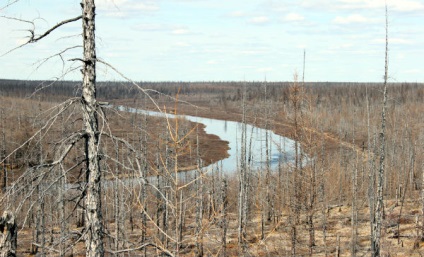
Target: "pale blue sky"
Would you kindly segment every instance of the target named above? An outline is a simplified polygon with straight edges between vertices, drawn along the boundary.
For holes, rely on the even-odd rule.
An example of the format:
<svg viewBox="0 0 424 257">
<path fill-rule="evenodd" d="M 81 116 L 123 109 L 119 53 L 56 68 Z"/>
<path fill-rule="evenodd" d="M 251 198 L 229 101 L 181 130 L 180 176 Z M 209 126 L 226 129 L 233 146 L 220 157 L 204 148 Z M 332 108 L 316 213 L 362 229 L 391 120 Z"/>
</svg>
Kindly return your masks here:
<svg viewBox="0 0 424 257">
<path fill-rule="evenodd" d="M 247 80 L 290 81 L 295 71 L 302 72 L 303 50 L 306 49 L 306 81 L 381 81 L 384 71 L 384 0 L 174 0 L 98 0 L 97 5 L 97 56 L 111 64 L 133 80 L 154 81 L 212 81 Z M 52 79 L 66 73 L 63 79 L 80 79 L 79 63 L 67 61 L 81 56 L 81 48 L 76 48 L 50 60 L 39 67 L 39 61 L 56 54 L 69 47 L 81 45 L 81 21 L 69 24 L 54 32 L 45 40 L 19 49 L 0 58 L 0 78 L 21 79 Z M 389 34 L 390 62 L 389 73 L 392 81 L 424 82 L 424 0 L 388 0 L 389 12 Z M 80 12 L 79 0 L 21 0 L 6 8 L 2 8 L 13 0 L 0 0 L 0 16 L 35 20 L 36 32 L 40 33 L 62 20 L 78 16 Z M 0 18 L 0 30 L 1 36 L 0 55 L 25 41 L 30 24 Z M 117 73 L 98 63 L 98 80 L 122 80 Z"/>
</svg>

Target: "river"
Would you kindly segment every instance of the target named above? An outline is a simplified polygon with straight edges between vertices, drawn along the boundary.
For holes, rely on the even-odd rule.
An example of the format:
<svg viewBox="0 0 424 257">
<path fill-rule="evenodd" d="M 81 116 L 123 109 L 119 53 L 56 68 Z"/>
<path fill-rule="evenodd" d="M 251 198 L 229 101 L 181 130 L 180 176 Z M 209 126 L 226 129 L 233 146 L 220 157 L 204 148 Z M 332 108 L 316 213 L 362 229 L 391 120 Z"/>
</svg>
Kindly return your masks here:
<svg viewBox="0 0 424 257">
<path fill-rule="evenodd" d="M 268 136 L 269 160 L 271 169 L 277 168 L 279 164 L 285 164 L 293 161 L 294 157 L 294 141 L 276 134 L 273 131 L 260 128 L 248 124 L 246 125 L 247 137 L 247 151 L 251 153 L 252 158 L 251 169 L 261 169 L 266 168 L 267 163 L 266 152 L 266 139 Z M 185 115 L 176 115 L 144 110 L 121 106 L 117 110 L 141 113 L 154 116 L 163 116 L 167 115 L 170 118 L 183 118 L 190 121 L 204 124 L 206 133 L 217 135 L 223 140 L 228 141 L 230 149 L 228 153 L 229 157 L 218 162 L 222 172 L 231 174 L 237 171 L 241 149 L 243 123 L 238 122 L 221 120 Z M 216 164 L 212 164 L 205 168 L 216 166 Z"/>
</svg>

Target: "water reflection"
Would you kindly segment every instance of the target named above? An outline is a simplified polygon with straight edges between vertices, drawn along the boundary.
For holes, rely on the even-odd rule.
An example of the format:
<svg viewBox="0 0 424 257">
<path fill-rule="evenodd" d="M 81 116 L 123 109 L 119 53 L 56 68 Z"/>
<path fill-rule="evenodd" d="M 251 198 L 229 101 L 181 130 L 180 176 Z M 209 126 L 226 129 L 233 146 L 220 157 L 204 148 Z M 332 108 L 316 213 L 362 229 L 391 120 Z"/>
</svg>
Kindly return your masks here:
<svg viewBox="0 0 424 257">
<path fill-rule="evenodd" d="M 266 139 L 268 139 L 268 156 L 270 167 L 273 169 L 277 168 L 281 163 L 288 163 L 294 161 L 294 141 L 290 139 L 280 136 L 269 130 L 267 130 L 250 125 L 246 125 L 247 140 L 246 144 L 247 153 L 251 159 L 251 168 L 255 169 L 260 168 L 265 168 L 267 164 L 266 151 Z M 206 133 L 219 136 L 221 139 L 229 142 L 229 157 L 219 162 L 223 172 L 228 173 L 236 172 L 241 151 L 242 134 L 243 124 L 239 122 L 220 120 L 186 115 L 185 115 L 180 116 L 190 121 L 204 124 Z M 142 110 L 121 106 L 117 109 L 124 111 L 135 112 L 155 116 L 164 116 L 164 113 Z M 174 118 L 179 115 L 167 114 L 169 118 Z M 216 164 L 211 164 L 210 167 L 212 167 Z"/>
</svg>

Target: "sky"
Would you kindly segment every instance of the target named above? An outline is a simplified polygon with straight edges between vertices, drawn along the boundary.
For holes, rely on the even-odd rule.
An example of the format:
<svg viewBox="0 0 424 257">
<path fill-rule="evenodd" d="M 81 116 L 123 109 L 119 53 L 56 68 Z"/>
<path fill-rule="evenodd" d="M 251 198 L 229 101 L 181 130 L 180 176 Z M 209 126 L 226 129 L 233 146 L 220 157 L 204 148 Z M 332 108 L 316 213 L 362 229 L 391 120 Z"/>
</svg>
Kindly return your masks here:
<svg viewBox="0 0 424 257">
<path fill-rule="evenodd" d="M 295 73 L 303 74 L 303 57 L 305 51 L 305 81 L 382 82 L 384 73 L 385 29 L 385 0 L 97 0 L 96 5 L 96 41 L 97 57 L 130 79 L 136 81 L 291 81 Z M 0 78 L 13 79 L 47 80 L 54 79 L 81 80 L 80 63 L 71 59 L 82 57 L 81 21 L 64 25 L 36 44 L 29 44 L 11 51 L 26 41 L 30 30 L 35 28 L 35 33 L 39 35 L 62 20 L 80 16 L 80 0 L 0 0 Z M 389 76 L 391 82 L 424 82 L 424 0 L 387 0 L 389 28 Z M 117 72 L 102 63 L 97 64 L 97 80 L 124 80 Z"/>
</svg>

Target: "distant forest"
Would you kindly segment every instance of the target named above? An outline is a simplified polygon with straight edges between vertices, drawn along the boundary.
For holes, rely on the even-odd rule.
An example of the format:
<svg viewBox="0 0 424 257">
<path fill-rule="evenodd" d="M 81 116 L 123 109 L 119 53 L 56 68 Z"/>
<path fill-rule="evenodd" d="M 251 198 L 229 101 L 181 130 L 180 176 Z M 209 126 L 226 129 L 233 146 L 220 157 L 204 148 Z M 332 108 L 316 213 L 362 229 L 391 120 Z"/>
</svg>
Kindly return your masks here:
<svg viewBox="0 0 424 257">
<path fill-rule="evenodd" d="M 177 81 L 173 82 L 137 82 L 142 88 L 151 89 L 151 96 L 162 94 L 172 96 L 176 95 L 178 92 L 183 95 L 194 95 L 198 96 L 204 94 L 218 96 L 221 100 L 232 101 L 239 101 L 242 97 L 242 88 L 246 86 L 246 96 L 248 100 L 262 99 L 265 97 L 262 86 L 266 83 L 268 89 L 266 98 L 273 100 L 287 102 L 289 97 L 289 89 L 293 82 L 288 81 L 282 82 L 180 82 Z M 81 86 L 81 82 L 77 81 L 58 81 L 12 80 L 0 79 L 0 92 L 1 96 L 14 97 L 34 97 L 43 101 L 54 101 L 80 95 Z M 305 88 L 309 90 L 317 96 L 317 102 L 324 98 L 341 96 L 343 98 L 349 95 L 354 104 L 364 97 L 365 92 L 364 87 L 369 87 L 368 96 L 370 100 L 379 99 L 379 91 L 373 89 L 382 84 L 380 83 L 348 82 L 305 82 Z M 131 99 L 139 95 L 139 91 L 129 82 L 101 81 L 97 83 L 97 97 L 102 100 Z M 405 82 L 401 83 L 389 83 L 390 91 L 401 97 L 396 100 L 403 102 L 407 100 L 407 95 L 409 101 L 414 100 L 410 98 L 413 94 L 417 99 L 422 99 L 424 95 L 423 87 L 424 83 L 413 83 Z"/>
</svg>

